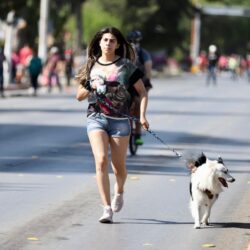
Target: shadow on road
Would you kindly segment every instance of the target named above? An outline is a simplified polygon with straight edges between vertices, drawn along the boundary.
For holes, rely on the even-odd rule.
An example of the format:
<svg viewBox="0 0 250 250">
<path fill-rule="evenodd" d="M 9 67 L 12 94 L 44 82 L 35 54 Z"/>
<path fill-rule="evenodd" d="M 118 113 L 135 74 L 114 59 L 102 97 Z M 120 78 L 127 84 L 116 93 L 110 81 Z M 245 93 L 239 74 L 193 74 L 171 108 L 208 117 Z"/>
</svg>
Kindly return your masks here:
<svg viewBox="0 0 250 250">
<path fill-rule="evenodd" d="M 0 145 L 1 149 L 0 154 L 0 172 L 51 173 L 95 173 L 92 152 L 87 137 L 86 128 L 77 126 L 63 126 L 12 124 L 0 124 Z M 186 175 L 188 174 L 185 164 L 185 159 L 177 159 L 175 155 L 171 156 L 171 152 L 167 155 L 168 150 L 154 138 L 150 136 L 143 148 L 146 154 L 140 155 L 133 157 L 128 157 L 127 164 L 129 173 L 143 174 Z M 164 141 L 166 137 L 170 146 L 174 144 L 180 152 L 184 149 L 180 145 L 186 145 L 191 149 L 200 145 L 205 145 L 212 149 L 218 146 L 230 146 L 231 151 L 234 146 L 246 147 L 250 146 L 250 142 L 232 139 L 190 134 L 185 132 L 180 133 L 156 131 L 157 133 Z M 250 163 L 249 159 L 247 160 L 236 158 L 234 159 L 228 159 L 235 164 Z M 242 173 L 249 172 L 249 170 L 242 171 Z M 223 159 L 227 162 L 227 159 Z"/>
<path fill-rule="evenodd" d="M 124 222 L 114 222 L 114 224 L 151 224 L 160 225 L 158 224 L 176 225 L 193 224 L 193 222 L 185 222 L 169 221 L 161 220 L 150 218 L 123 218 L 123 219 L 128 221 Z"/>
<path fill-rule="evenodd" d="M 213 223 L 210 225 L 214 227 L 212 228 L 235 228 L 250 229 L 250 223 L 234 222 L 223 222 L 221 223 Z"/>
</svg>

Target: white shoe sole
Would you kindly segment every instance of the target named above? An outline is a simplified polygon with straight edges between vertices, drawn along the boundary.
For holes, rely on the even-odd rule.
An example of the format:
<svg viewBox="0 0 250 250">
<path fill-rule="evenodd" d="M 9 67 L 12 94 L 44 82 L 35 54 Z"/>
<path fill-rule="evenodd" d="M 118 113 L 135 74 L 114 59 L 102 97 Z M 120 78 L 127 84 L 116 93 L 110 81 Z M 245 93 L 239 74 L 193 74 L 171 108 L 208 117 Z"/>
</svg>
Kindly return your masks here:
<svg viewBox="0 0 250 250">
<path fill-rule="evenodd" d="M 99 221 L 100 223 L 104 223 L 108 224 L 113 223 L 113 220 L 110 218 L 100 218 Z"/>
</svg>

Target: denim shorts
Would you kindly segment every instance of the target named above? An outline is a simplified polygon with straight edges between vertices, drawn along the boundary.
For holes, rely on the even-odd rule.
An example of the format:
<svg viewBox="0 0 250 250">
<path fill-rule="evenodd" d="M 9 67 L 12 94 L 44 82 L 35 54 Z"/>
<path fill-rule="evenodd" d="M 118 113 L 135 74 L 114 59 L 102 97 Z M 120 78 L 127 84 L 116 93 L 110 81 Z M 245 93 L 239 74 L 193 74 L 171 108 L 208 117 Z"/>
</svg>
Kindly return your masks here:
<svg viewBox="0 0 250 250">
<path fill-rule="evenodd" d="M 128 118 L 120 119 L 108 117 L 100 113 L 95 113 L 90 115 L 87 119 L 87 132 L 89 133 L 90 131 L 97 130 L 101 130 L 106 131 L 109 136 L 114 137 L 118 137 L 129 136 L 131 132 L 131 128 L 129 119 Z"/>
</svg>

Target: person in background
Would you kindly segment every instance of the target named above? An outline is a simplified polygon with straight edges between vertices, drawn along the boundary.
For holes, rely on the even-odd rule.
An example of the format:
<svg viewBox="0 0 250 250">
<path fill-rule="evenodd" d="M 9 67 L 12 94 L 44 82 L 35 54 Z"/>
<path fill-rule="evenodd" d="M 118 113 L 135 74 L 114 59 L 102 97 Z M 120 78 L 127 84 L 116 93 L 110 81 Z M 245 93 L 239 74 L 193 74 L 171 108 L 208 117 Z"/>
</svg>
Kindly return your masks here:
<svg viewBox="0 0 250 250">
<path fill-rule="evenodd" d="M 199 64 L 199 68 L 202 73 L 204 73 L 206 69 L 207 65 L 207 55 L 206 51 L 203 50 L 203 52 L 202 50 L 198 58 Z"/>
<path fill-rule="evenodd" d="M 20 60 L 16 68 L 16 83 L 20 83 L 19 84 L 24 82 L 28 72 L 27 73 L 29 61 L 32 56 L 33 52 L 32 49 L 29 44 L 25 44 L 19 51 L 19 60 Z"/>
<path fill-rule="evenodd" d="M 217 71 L 216 73 L 218 60 L 219 59 L 217 51 L 217 47 L 214 45 L 210 45 L 208 49 L 208 64 L 207 81 L 206 80 L 208 86 L 209 85 L 211 80 L 212 80 L 214 85 L 218 84 L 217 83 Z"/>
<path fill-rule="evenodd" d="M 147 130 L 149 128 L 149 124 L 146 118 L 147 98 L 147 93 L 142 81 L 143 73 L 136 67 L 132 61 L 136 57 L 132 47 L 126 40 L 120 31 L 114 27 L 107 27 L 97 32 L 91 41 L 87 53 L 87 62 L 76 77 L 80 84 L 76 96 L 77 100 L 81 101 L 87 98 L 89 103 L 87 114 L 87 131 L 95 160 L 96 170 L 96 179 L 103 206 L 103 213 L 98 222 L 105 223 L 112 223 L 113 219 L 113 212 L 118 212 L 122 209 L 124 201 L 124 187 L 127 175 L 126 164 L 127 151 L 131 129 L 130 122 L 128 117 L 131 99 L 131 92 L 133 88 L 138 93 L 140 100 L 140 122 L 142 127 Z M 109 148 L 111 152 L 111 163 L 113 171 L 115 175 L 114 196 L 111 203 L 110 191 L 109 168 Z"/>
<path fill-rule="evenodd" d="M 35 96 L 37 95 L 38 81 L 38 77 L 42 70 L 42 60 L 38 57 L 37 52 L 37 50 L 33 50 L 33 54 L 31 59 L 30 59 L 28 67 L 30 78 L 31 83 L 34 91 L 33 94 Z"/>
<path fill-rule="evenodd" d="M 136 30 L 129 33 L 128 32 L 127 38 L 128 42 L 132 45 L 136 53 L 136 65 L 144 74 L 143 78 L 142 79 L 147 92 L 152 88 L 151 80 L 152 74 L 152 60 L 151 56 L 147 50 L 141 47 L 142 35 L 140 31 Z M 137 94 L 135 92 L 134 97 L 133 104 L 131 108 L 131 115 L 138 117 L 139 117 L 140 111 L 139 99 Z M 136 123 L 136 128 L 135 143 L 138 145 L 143 145 L 143 141 L 141 137 L 141 126 L 139 122 Z"/>
<path fill-rule="evenodd" d="M 1 97 L 4 97 L 4 62 L 6 59 L 5 54 L 4 56 L 4 51 L 3 47 L 0 47 L 0 91 Z"/>
<path fill-rule="evenodd" d="M 25 68 L 28 64 L 29 60 L 33 53 L 33 51 L 31 47 L 27 44 L 25 44 L 19 51 L 19 56 L 20 62 Z"/>
<path fill-rule="evenodd" d="M 225 72 L 227 69 L 228 61 L 228 57 L 225 55 L 220 55 L 220 56 L 218 60 L 218 68 L 220 72 Z"/>
<path fill-rule="evenodd" d="M 48 71 L 48 91 L 51 92 L 52 88 L 52 82 L 55 81 L 55 82 L 61 92 L 62 88 L 59 78 L 58 71 L 57 66 L 58 68 L 58 62 L 60 61 L 59 50 L 56 46 L 54 46 L 50 49 L 49 54 L 49 56 L 46 65 L 46 67 Z"/>
<path fill-rule="evenodd" d="M 239 63 L 239 57 L 235 54 L 231 54 L 228 61 L 228 68 L 231 73 L 231 79 L 234 81 L 238 79 Z"/>
<path fill-rule="evenodd" d="M 17 50 L 15 50 L 12 52 L 11 61 L 12 61 L 11 66 L 11 81 L 12 83 L 16 83 L 17 69 L 17 68 L 20 63 L 20 58 Z"/>
<path fill-rule="evenodd" d="M 73 51 L 71 49 L 67 49 L 64 51 L 65 65 L 65 71 L 67 83 L 68 88 L 70 86 L 70 82 L 72 77 L 73 65 L 74 60 L 73 57 Z"/>
<path fill-rule="evenodd" d="M 247 54 L 246 59 L 246 66 L 247 78 L 249 84 L 250 82 L 250 54 Z"/>
</svg>

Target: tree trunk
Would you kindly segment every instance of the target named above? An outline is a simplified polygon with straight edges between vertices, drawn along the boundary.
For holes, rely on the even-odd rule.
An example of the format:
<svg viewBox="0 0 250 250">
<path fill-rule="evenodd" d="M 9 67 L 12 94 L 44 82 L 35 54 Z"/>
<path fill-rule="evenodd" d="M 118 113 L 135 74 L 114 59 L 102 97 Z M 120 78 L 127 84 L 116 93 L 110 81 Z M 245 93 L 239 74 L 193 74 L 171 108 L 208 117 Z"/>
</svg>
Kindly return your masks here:
<svg viewBox="0 0 250 250">
<path fill-rule="evenodd" d="M 83 30 L 83 26 L 82 9 L 82 3 L 84 3 L 84 1 L 80 0 L 78 0 L 74 6 L 74 10 L 76 19 L 76 49 L 77 51 L 81 51 L 82 49 L 82 44 Z"/>
</svg>

